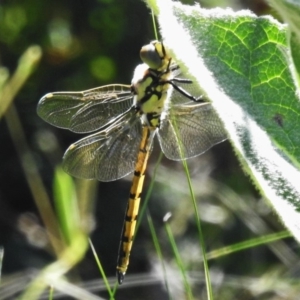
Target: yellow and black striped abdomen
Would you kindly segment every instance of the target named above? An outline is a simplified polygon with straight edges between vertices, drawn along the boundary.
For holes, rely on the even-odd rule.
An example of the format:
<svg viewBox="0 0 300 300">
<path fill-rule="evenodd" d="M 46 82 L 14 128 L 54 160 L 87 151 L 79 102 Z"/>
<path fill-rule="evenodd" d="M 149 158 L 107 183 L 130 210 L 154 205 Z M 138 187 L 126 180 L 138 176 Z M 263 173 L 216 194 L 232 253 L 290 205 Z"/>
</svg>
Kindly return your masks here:
<svg viewBox="0 0 300 300">
<path fill-rule="evenodd" d="M 124 278 L 129 262 L 129 258 L 132 245 L 134 237 L 136 225 L 139 209 L 142 191 L 148 159 L 150 154 L 151 143 L 153 138 L 154 130 L 147 126 L 143 126 L 143 133 L 134 173 L 131 189 L 124 222 L 119 252 L 117 268 L 117 275 L 119 283 L 121 284 Z"/>
</svg>

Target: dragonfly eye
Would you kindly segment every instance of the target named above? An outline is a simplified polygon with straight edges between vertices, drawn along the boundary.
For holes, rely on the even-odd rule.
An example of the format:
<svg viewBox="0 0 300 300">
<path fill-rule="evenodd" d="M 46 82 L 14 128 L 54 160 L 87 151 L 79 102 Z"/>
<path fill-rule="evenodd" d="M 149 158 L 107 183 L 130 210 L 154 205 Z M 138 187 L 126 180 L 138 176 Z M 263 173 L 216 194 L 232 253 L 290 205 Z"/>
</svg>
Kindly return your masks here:
<svg viewBox="0 0 300 300">
<path fill-rule="evenodd" d="M 162 59 L 159 55 L 155 46 L 153 43 L 150 43 L 150 44 L 143 46 L 140 51 L 140 56 L 142 61 L 146 64 L 152 69 L 156 70 L 160 68 L 162 65 Z"/>
</svg>

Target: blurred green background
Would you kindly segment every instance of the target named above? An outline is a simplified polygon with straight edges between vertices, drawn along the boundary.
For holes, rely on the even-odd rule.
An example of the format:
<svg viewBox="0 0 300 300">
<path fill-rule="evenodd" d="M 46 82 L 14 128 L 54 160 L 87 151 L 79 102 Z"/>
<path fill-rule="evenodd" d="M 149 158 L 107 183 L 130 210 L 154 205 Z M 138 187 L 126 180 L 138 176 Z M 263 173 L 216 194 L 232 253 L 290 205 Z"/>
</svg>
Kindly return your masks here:
<svg viewBox="0 0 300 300">
<path fill-rule="evenodd" d="M 53 178 L 55 168 L 61 164 L 63 153 L 71 143 L 77 141 L 82 136 L 48 125 L 36 115 L 36 107 L 39 99 L 48 92 L 84 90 L 111 83 L 130 84 L 134 68 L 139 62 L 139 48 L 154 38 L 151 14 L 143 2 L 136 0 L 62 0 L 58 1 L 34 0 L 0 0 L 0 67 L 0 76 L 5 77 L 7 73 L 13 74 L 18 65 L 19 57 L 33 44 L 42 48 L 42 57 L 35 70 L 14 98 L 13 105 L 35 164 L 53 206 Z M 227 140 L 199 157 L 189 161 L 191 174 L 194 184 L 208 250 L 212 250 L 262 235 L 283 230 L 280 224 L 242 170 Z M 33 197 L 34 182 L 30 188 L 24 172 L 25 167 L 29 175 L 35 172 L 18 131 L 13 138 L 8 119 L 11 115 L 11 105 L 0 121 L 0 244 L 5 250 L 2 268 L 2 281 L 6 288 L 11 282 L 18 283 L 20 273 L 24 278 L 32 270 L 38 270 L 55 260 L 43 228 L 43 222 L 36 204 L 39 198 L 40 186 L 36 185 L 37 192 Z M 163 217 L 169 210 L 173 215 L 171 224 L 183 258 L 189 270 L 199 273 L 189 274 L 198 284 L 195 293 L 197 299 L 202 299 L 204 287 L 200 257 L 193 212 L 182 164 L 163 159 L 157 174 L 156 181 L 149 205 L 169 268 L 174 268 L 172 252 L 166 240 L 162 222 Z M 284 241 L 239 252 L 210 262 L 213 273 L 223 278 L 221 289 L 216 289 L 216 299 L 294 299 L 289 297 L 275 298 L 279 292 L 267 286 L 259 291 L 247 284 L 246 277 L 258 281 L 271 273 L 275 281 L 297 273 L 295 267 L 298 258 L 294 243 L 291 238 L 288 244 Z M 127 198 L 129 193 L 131 176 L 123 180 L 107 183 L 98 183 L 89 205 L 91 238 L 108 277 L 114 278 L 116 260 Z M 145 217 L 135 242 L 126 282 L 133 284 L 119 291 L 118 299 L 169 299 L 162 283 L 160 270 Z M 97 289 L 100 276 L 92 254 L 89 250 L 84 259 L 70 275 L 71 280 L 84 283 L 97 282 L 94 292 L 106 298 L 107 292 Z M 269 13 L 269 9 L 263 1 L 233 1 L 200 1 L 205 7 L 230 6 L 234 9 L 249 8 L 259 15 Z M 152 180 L 153 168 L 159 154 L 157 143 L 151 157 L 145 185 L 145 191 Z M 158 281 L 141 286 L 140 277 L 130 277 L 134 274 L 147 274 Z M 176 289 L 177 274 L 171 272 Z M 12 125 L 17 124 L 15 119 L 9 119 Z M 0 106 L 4 104 L 2 96 Z M 184 1 L 189 4 L 195 1 Z M 7 278 L 12 280 L 9 284 Z"/>
</svg>

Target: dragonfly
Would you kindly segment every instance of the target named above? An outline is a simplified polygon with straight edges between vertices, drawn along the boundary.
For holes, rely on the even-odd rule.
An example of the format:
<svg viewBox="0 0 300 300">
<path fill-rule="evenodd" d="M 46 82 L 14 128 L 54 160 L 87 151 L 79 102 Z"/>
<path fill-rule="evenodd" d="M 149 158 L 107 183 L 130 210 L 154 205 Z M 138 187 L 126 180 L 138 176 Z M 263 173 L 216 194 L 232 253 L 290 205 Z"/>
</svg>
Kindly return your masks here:
<svg viewBox="0 0 300 300">
<path fill-rule="evenodd" d="M 152 148 L 153 138 L 157 135 L 161 149 L 166 157 L 172 160 L 178 161 L 198 156 L 227 138 L 225 130 L 221 121 L 209 102 L 202 97 L 193 81 L 185 76 L 176 62 L 172 57 L 168 48 L 161 41 L 153 41 L 140 49 L 140 56 L 143 63 L 137 66 L 130 85 L 114 84 L 99 87 L 79 92 L 57 92 L 49 93 L 42 97 L 38 103 L 37 112 L 40 117 L 54 126 L 82 134 L 91 133 L 91 134 L 70 145 L 63 157 L 63 170 L 74 177 L 85 179 L 96 179 L 103 182 L 117 180 L 133 172 L 133 178 L 124 221 L 116 270 L 119 284 L 123 282 L 129 263 L 129 258 L 132 247 L 147 164 Z"/>
</svg>

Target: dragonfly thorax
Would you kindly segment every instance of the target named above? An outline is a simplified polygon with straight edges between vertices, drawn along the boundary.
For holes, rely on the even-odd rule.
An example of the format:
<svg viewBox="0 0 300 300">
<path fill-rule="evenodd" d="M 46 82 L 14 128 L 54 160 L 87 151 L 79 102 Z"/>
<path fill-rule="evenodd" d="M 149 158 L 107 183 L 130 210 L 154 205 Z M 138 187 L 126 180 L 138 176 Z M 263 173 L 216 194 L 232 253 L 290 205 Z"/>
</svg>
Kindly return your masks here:
<svg viewBox="0 0 300 300">
<path fill-rule="evenodd" d="M 160 121 L 164 116 L 167 109 L 172 91 L 172 87 L 170 81 L 173 76 L 170 68 L 171 59 L 166 53 L 166 51 L 162 43 L 155 41 L 141 49 L 141 57 L 144 63 L 136 67 L 132 82 L 132 89 L 135 95 L 134 100 L 134 104 L 139 114 L 141 115 L 143 123 L 151 127 L 156 128 L 160 126 Z"/>
</svg>

